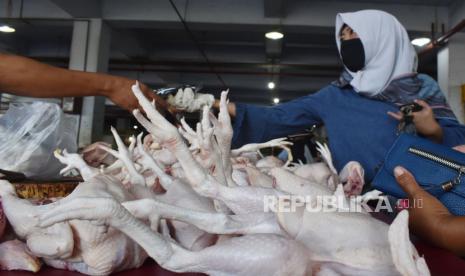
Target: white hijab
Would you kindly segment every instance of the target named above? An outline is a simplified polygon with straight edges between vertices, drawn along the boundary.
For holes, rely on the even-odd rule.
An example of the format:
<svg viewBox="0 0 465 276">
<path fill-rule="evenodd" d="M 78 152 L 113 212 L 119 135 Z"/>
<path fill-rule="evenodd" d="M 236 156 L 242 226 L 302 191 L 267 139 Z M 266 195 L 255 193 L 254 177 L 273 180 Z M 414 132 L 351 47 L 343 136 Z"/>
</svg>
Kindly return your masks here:
<svg viewBox="0 0 465 276">
<path fill-rule="evenodd" d="M 355 32 L 357 33 L 363 45 L 365 53 L 365 67 L 361 70 L 355 73 L 351 72 L 346 68 L 349 73 L 353 78 L 350 83 L 356 92 L 373 96 L 383 91 L 389 84 L 392 80 L 407 74 L 416 72 L 417 66 L 417 56 L 405 29 L 397 19 L 392 15 L 383 11 L 375 10 L 362 10 L 357 12 L 345 13 L 339 13 L 336 18 L 336 42 L 340 54 L 340 31 L 342 26 L 346 24 Z"/>
</svg>

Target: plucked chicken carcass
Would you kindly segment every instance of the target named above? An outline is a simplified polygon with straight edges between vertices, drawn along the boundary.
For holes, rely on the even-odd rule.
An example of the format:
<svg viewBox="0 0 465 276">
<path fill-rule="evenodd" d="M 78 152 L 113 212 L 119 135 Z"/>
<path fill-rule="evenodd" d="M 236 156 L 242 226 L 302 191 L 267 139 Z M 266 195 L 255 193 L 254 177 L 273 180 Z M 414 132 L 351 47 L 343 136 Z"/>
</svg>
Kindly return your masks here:
<svg viewBox="0 0 465 276">
<path fill-rule="evenodd" d="M 139 267 L 148 256 L 140 246 L 117 229 L 93 221 L 77 220 L 71 220 L 48 227 L 38 227 L 38 218 L 50 205 L 37 206 L 26 200 L 18 198 L 13 186 L 6 181 L 0 181 L 0 194 L 6 216 L 18 238 L 25 241 L 30 252 L 35 256 L 40 257 L 49 265 L 57 268 L 70 270 L 92 275 L 105 275 L 115 271 Z M 68 165 L 66 169 L 75 168 L 79 169 L 85 181 L 77 186 L 73 193 L 69 195 L 68 200 L 77 197 L 107 197 L 120 202 L 135 199 L 129 192 L 124 189 L 120 182 L 113 177 L 99 174 L 97 170 L 86 165 L 79 155 L 64 153 L 63 157 L 57 152 L 56 156 L 64 163 Z"/>
<path fill-rule="evenodd" d="M 0 244 L 0 270 L 24 270 L 28 271 L 35 272 L 39 271 L 41 264 L 40 260 L 29 252 L 25 243 L 24 243 L 16 239 L 12 240 L 6 241 Z"/>
<path fill-rule="evenodd" d="M 103 247 L 111 230 L 123 241 L 122 233 L 141 247 L 164 268 L 177 272 L 200 272 L 217 275 L 430 275 L 424 259 L 418 256 L 408 237 L 408 212 L 401 212 L 391 226 L 372 218 L 368 212 L 313 212 L 306 210 L 314 201 L 305 202 L 293 212 L 264 212 L 264 198 L 286 196 L 334 196 L 348 204 L 352 198 L 348 197 L 360 193 L 363 186 L 363 170 L 358 163 L 349 163 L 339 174 L 334 170 L 328 148 L 319 146 L 325 161 L 319 169 L 306 167 L 292 168 L 273 158 L 261 158 L 257 151 L 264 146 L 287 146 L 281 139 L 267 145 L 255 144 L 234 152 L 230 151 L 232 131 L 229 115 L 226 110 L 227 92 L 222 92 L 219 117 L 215 118 L 204 109 L 203 118 L 194 131 L 185 125 L 179 130 L 169 123 L 156 111 L 155 106 L 145 98 L 136 83 L 133 90 L 149 119 L 136 110 L 134 115 L 157 145 L 157 150 L 143 144 L 141 135 L 127 149 L 114 131 L 119 151 L 107 150 L 119 160 L 101 171 L 91 168 L 82 162 L 71 162 L 69 156 L 62 161 L 79 170 L 86 180 L 70 196 L 45 206 L 30 206 L 16 198 L 8 183 L 1 183 L 0 191 L 7 210 L 16 206 L 27 209 L 29 216 L 21 212 L 6 211 L 9 220 L 27 222 L 25 230 L 17 222 L 15 230 L 26 241 L 43 241 L 49 235 L 61 245 L 57 253 L 42 247 L 40 254 L 54 254 L 51 264 L 59 267 L 60 262 L 71 262 L 70 246 L 76 236 L 99 232 L 99 238 L 91 245 Z M 132 260 L 141 260 L 142 251 L 128 250 L 123 256 Z M 155 154 L 161 150 L 171 157 L 171 162 L 161 162 Z M 203 242 L 192 242 L 192 238 L 181 238 L 192 230 Z M 81 225 L 81 231 L 70 235 L 66 230 L 76 224 Z M 175 235 L 167 229 L 165 221 L 183 223 L 174 226 Z M 118 270 L 119 266 L 115 265 L 99 272 L 103 274 Z M 159 183 L 165 192 L 153 190 L 154 183 Z M 117 166 L 119 180 L 109 174 Z M 112 260 L 104 258 L 96 261 L 107 265 Z M 118 244 L 113 250 L 120 250 L 125 246 Z M 89 245 L 89 254 L 95 249 Z M 307 172 L 314 169 L 315 175 Z M 183 137 L 191 144 L 186 144 Z"/>
<path fill-rule="evenodd" d="M 0 245 L 0 270 L 24 270 L 28 271 L 35 272 L 39 271 L 41 264 L 40 260 L 35 256 L 28 251 L 26 244 L 16 239 L 4 241 Z M 0 238 L 3 238 L 7 224 L 7 219 L 3 208 L 3 204 L 0 200 Z"/>
</svg>

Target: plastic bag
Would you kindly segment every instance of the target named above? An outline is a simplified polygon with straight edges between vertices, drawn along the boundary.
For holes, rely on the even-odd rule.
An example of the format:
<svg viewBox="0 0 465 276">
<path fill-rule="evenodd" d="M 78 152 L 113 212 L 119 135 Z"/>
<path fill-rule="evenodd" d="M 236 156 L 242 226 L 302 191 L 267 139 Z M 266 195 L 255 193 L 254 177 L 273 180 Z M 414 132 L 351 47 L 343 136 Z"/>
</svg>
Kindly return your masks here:
<svg viewBox="0 0 465 276">
<path fill-rule="evenodd" d="M 77 148 L 77 123 L 75 119 L 65 115 L 57 104 L 42 102 L 34 102 L 30 104 L 24 103 L 10 105 L 8 112 L 0 118 L 0 168 L 6 170 L 24 173 L 28 177 L 40 180 L 50 180 L 59 178 L 59 171 L 64 167 L 53 155 L 54 150 L 58 148 L 62 149 L 66 149 L 70 152 L 76 152 Z"/>
</svg>

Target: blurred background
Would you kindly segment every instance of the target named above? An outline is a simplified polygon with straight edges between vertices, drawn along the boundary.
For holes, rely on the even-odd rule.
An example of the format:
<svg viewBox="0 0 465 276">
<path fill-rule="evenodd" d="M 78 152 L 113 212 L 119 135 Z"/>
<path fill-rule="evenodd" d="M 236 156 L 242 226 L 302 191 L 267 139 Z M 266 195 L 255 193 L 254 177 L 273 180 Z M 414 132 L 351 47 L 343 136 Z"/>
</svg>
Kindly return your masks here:
<svg viewBox="0 0 465 276">
<path fill-rule="evenodd" d="M 394 14 L 406 28 L 419 54 L 419 72 L 426 73 L 438 80 L 455 111 L 463 122 L 461 84 L 465 83 L 463 63 L 465 59 L 464 33 L 459 30 L 446 40 L 429 48 L 427 44 L 447 34 L 465 18 L 465 1 L 443 0 L 366 0 L 348 1 L 252 0 L 139 0 L 133 1 L 111 0 L 0 0 L 0 51 L 25 56 L 57 66 L 79 70 L 105 72 L 140 80 L 154 89 L 188 84 L 200 87 L 202 92 L 218 95 L 222 89 L 229 88 L 231 101 L 268 105 L 284 102 L 315 92 L 338 77 L 342 69 L 335 43 L 335 17 L 337 13 L 367 9 L 379 9 Z M 90 117 L 93 129 L 103 129 L 80 139 L 97 140 L 109 134 L 109 126 L 114 125 L 120 130 L 133 131 L 137 126 L 131 115 L 107 100 L 91 97 L 93 99 L 50 99 L 60 104 L 67 113 L 74 114 L 78 120 L 84 116 Z M 30 100 L 1 93 L 1 110 L 5 111 L 11 102 Z"/>
</svg>

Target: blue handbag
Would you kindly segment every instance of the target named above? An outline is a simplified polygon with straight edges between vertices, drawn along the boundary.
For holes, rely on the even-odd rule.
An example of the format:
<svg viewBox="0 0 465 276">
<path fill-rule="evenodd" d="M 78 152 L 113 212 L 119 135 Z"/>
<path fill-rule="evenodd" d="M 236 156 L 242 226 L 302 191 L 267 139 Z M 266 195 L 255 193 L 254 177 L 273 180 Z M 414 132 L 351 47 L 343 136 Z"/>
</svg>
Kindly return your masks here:
<svg viewBox="0 0 465 276">
<path fill-rule="evenodd" d="M 395 166 L 402 166 L 411 172 L 421 187 L 437 198 L 455 215 L 465 215 L 465 154 L 443 145 L 437 144 L 423 138 L 406 134 L 401 134 L 394 143 L 385 158 L 383 165 L 373 180 L 373 187 L 385 193 L 398 198 L 407 198 L 406 194 L 398 184 L 393 173 Z"/>
</svg>

